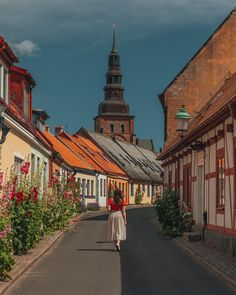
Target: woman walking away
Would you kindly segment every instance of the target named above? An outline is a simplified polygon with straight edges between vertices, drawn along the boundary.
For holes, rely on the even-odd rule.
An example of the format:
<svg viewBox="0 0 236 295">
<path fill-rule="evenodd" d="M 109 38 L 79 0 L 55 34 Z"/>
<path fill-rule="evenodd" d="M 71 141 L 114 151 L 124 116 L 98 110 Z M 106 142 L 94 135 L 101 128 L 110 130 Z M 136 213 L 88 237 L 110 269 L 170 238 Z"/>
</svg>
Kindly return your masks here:
<svg viewBox="0 0 236 295">
<path fill-rule="evenodd" d="M 120 251 L 120 241 L 125 240 L 126 240 L 126 227 L 127 223 L 126 218 L 126 207 L 125 209 L 126 204 L 121 192 L 121 191 L 116 189 L 114 193 L 114 197 L 108 200 L 108 209 L 110 213 L 108 221 L 108 239 L 113 241 L 116 247 L 117 251 Z"/>
</svg>

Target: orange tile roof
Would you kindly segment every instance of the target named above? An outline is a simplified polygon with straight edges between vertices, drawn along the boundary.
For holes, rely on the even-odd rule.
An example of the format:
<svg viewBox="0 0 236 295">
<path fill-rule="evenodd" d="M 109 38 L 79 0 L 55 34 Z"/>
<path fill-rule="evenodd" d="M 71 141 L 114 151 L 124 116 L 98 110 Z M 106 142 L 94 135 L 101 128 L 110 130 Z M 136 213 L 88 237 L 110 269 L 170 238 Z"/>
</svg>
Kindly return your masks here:
<svg viewBox="0 0 236 295">
<path fill-rule="evenodd" d="M 72 137 L 74 141 L 84 148 L 90 153 L 93 153 L 93 157 L 95 161 L 105 169 L 108 174 L 116 174 L 123 176 L 127 176 L 125 172 L 117 165 L 104 154 L 104 152 L 89 139 L 77 134 L 78 135 L 76 135 Z"/>
<path fill-rule="evenodd" d="M 82 158 L 84 162 L 89 163 L 87 164 L 93 168 L 93 170 L 94 170 L 104 174 L 106 174 L 105 170 L 93 160 L 92 160 L 84 150 L 75 143 L 70 135 L 65 132 L 62 132 L 58 137 L 65 145 L 79 157 L 81 157 L 81 160 Z"/>
<path fill-rule="evenodd" d="M 46 137 L 52 144 L 54 149 L 64 158 L 65 162 L 66 162 L 72 167 L 90 170 L 93 170 L 93 168 L 83 161 L 74 153 L 65 145 L 62 142 L 49 132 L 48 131 L 44 131 L 46 132 L 44 133 Z"/>
<path fill-rule="evenodd" d="M 203 131 L 203 127 L 209 125 L 210 121 L 214 120 L 220 116 L 227 110 L 229 111 L 229 104 L 236 100 L 236 72 L 232 76 L 225 80 L 224 84 L 220 88 L 210 100 L 208 100 L 204 107 L 199 111 L 197 116 L 190 121 L 189 126 L 188 132 L 184 135 L 184 142 L 191 139 L 195 135 L 201 136 L 199 132 Z M 158 157 L 160 160 L 164 154 L 183 143 L 178 136 L 173 139 L 173 141 L 166 146 L 164 150 Z"/>
</svg>

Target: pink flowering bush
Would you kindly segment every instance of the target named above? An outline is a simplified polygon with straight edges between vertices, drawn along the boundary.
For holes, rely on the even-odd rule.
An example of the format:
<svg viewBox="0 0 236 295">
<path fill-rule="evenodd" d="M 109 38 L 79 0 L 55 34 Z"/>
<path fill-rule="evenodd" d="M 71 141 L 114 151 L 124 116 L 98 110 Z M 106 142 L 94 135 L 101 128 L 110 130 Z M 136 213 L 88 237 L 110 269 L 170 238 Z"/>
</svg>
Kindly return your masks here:
<svg viewBox="0 0 236 295">
<path fill-rule="evenodd" d="M 69 222 L 73 216 L 81 212 L 81 202 L 80 185 L 73 176 L 68 177 L 68 178 L 61 181 L 57 178 L 54 178 L 45 195 L 43 199 L 44 206 L 43 207 L 43 223 L 44 231 L 49 232 L 65 228 L 69 223 Z"/>
<path fill-rule="evenodd" d="M 11 199 L 11 221 L 13 237 L 12 241 L 14 254 L 19 255 L 25 254 L 38 243 L 42 236 L 42 212 L 38 196 L 40 188 L 40 182 L 41 176 L 39 172 L 31 176 L 29 174 L 30 162 L 25 162 L 20 168 L 20 172 L 18 175 L 17 171 L 12 171 L 9 179 L 6 185 L 7 190 L 10 195 Z"/>
<path fill-rule="evenodd" d="M 12 231 L 10 223 L 11 217 L 10 213 L 11 201 L 8 195 L 3 195 L 0 198 L 0 280 L 3 280 L 9 277 L 9 273 L 14 265 L 14 261 L 12 255 Z M 2 195 L 3 184 L 3 175 L 1 171 L 0 176 L 0 189 Z"/>
<path fill-rule="evenodd" d="M 41 192 L 41 174 L 39 170 L 30 176 L 30 162 L 24 162 L 18 170 L 12 169 L 9 177 L 3 180 L 3 175 L 0 171 L 0 279 L 5 279 L 9 277 L 9 273 L 14 265 L 13 254 L 18 255 L 26 254 L 29 250 L 35 247 L 44 235 L 67 227 L 71 219 L 76 215 L 81 212 L 81 192 L 80 185 L 72 175 L 67 178 L 62 180 L 55 178 L 45 191 Z"/>
</svg>

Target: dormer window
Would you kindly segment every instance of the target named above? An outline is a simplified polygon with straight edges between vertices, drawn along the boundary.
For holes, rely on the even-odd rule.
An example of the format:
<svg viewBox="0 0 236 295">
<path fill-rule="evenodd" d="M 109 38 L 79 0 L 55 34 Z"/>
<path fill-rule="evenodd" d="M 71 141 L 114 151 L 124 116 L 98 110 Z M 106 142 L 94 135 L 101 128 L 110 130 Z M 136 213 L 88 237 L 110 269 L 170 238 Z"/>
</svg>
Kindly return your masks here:
<svg viewBox="0 0 236 295">
<path fill-rule="evenodd" d="M 0 96 L 7 104 L 8 100 L 8 72 L 4 65 L 0 63 Z"/>
<path fill-rule="evenodd" d="M 114 133 L 114 124 L 110 124 L 110 133 Z"/>
</svg>

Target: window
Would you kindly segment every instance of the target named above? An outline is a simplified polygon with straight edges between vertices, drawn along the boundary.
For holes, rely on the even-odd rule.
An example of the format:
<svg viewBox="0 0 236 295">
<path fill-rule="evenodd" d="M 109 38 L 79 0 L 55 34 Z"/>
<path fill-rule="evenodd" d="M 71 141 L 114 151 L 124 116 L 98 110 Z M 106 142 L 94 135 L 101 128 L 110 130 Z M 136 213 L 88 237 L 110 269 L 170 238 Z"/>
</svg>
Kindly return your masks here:
<svg viewBox="0 0 236 295">
<path fill-rule="evenodd" d="M 35 171 L 35 155 L 33 154 L 31 154 L 31 176 Z"/>
<path fill-rule="evenodd" d="M 87 180 L 87 195 L 90 196 L 90 180 Z"/>
<path fill-rule="evenodd" d="M 168 178 L 168 186 L 169 190 L 172 190 L 172 171 L 169 171 Z"/>
<path fill-rule="evenodd" d="M 104 195 L 103 194 L 103 188 L 102 190 L 103 184 L 102 179 L 100 179 L 100 196 Z"/>
<path fill-rule="evenodd" d="M 45 189 L 47 184 L 47 162 L 44 162 L 43 173 L 43 189 Z"/>
<path fill-rule="evenodd" d="M 175 169 L 175 191 L 178 197 L 179 185 L 179 171 L 178 162 Z"/>
<path fill-rule="evenodd" d="M 150 185 L 148 185 L 147 188 L 147 196 L 150 197 Z"/>
<path fill-rule="evenodd" d="M 217 208 L 223 208 L 225 203 L 225 160 L 224 156 L 223 151 L 220 153 L 218 153 L 217 158 L 217 165 L 216 169 L 217 175 L 217 179 L 216 183 L 217 187 L 216 189 L 217 195 Z"/>
<path fill-rule="evenodd" d="M 106 180 L 105 179 L 103 180 L 104 186 L 104 192 L 103 190 L 104 194 L 102 195 L 106 196 Z"/>
<path fill-rule="evenodd" d="M 27 118 L 29 115 L 29 92 L 28 87 L 25 87 L 24 90 L 24 114 Z"/>
<path fill-rule="evenodd" d="M 114 133 L 114 124 L 110 124 L 110 133 Z"/>
<path fill-rule="evenodd" d="M 82 193 L 83 197 L 85 194 L 86 180 L 84 179 L 82 179 Z"/>
<path fill-rule="evenodd" d="M 145 185 L 142 186 L 142 190 L 145 194 Z"/>
<path fill-rule="evenodd" d="M 124 195 L 124 183 L 122 183 L 122 191 Z"/>
<path fill-rule="evenodd" d="M 95 181 L 91 180 L 91 194 L 93 197 L 94 193 L 94 182 Z"/>
<path fill-rule="evenodd" d="M 183 171 L 183 200 L 188 207 L 191 207 L 191 164 L 188 164 L 184 166 Z"/>
<path fill-rule="evenodd" d="M 134 185 L 135 184 L 131 183 L 131 196 L 134 196 Z"/>
<path fill-rule="evenodd" d="M 100 133 L 103 134 L 104 133 L 104 129 L 102 128 L 100 128 Z"/>
<path fill-rule="evenodd" d="M 37 157 L 37 172 L 39 172 L 40 166 L 40 159 L 41 158 Z"/>
<path fill-rule="evenodd" d="M 156 186 L 152 185 L 152 196 L 154 196 L 155 192 L 155 187 Z"/>
<path fill-rule="evenodd" d="M 125 127 L 123 123 L 121 126 L 121 133 L 125 133 Z"/>
<path fill-rule="evenodd" d="M 14 156 L 14 168 L 16 173 L 19 174 L 20 174 L 20 167 L 23 162 L 23 159 L 20 158 L 16 156 Z"/>
</svg>

